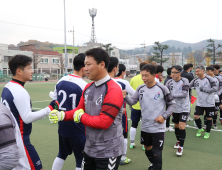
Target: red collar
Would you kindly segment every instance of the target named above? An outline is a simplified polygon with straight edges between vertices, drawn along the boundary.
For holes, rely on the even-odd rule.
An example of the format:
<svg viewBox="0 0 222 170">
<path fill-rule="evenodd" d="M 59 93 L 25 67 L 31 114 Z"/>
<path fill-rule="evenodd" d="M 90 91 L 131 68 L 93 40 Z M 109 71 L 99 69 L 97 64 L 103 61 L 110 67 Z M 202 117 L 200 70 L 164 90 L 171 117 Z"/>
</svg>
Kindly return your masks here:
<svg viewBox="0 0 222 170">
<path fill-rule="evenodd" d="M 16 82 L 12 80 L 10 82 L 17 84 L 24 88 L 22 85 L 17 82 Z"/>
<path fill-rule="evenodd" d="M 81 77 L 74 74 L 69 74 L 69 76 L 76 77 L 77 78 L 81 78 Z"/>
</svg>

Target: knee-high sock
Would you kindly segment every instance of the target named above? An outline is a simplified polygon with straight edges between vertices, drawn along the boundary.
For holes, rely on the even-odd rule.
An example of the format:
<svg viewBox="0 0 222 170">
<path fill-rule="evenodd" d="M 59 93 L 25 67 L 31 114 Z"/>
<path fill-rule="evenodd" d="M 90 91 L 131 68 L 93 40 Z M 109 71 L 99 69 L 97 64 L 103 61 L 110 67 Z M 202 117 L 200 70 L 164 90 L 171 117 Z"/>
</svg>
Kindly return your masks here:
<svg viewBox="0 0 222 170">
<path fill-rule="evenodd" d="M 127 145 L 128 141 L 127 143 L 127 138 L 124 138 L 124 143 L 123 150 L 124 148 L 123 154 L 121 158 L 122 161 L 123 159 L 123 162 L 126 158 L 127 149 Z"/>
<path fill-rule="evenodd" d="M 175 133 L 177 140 L 178 142 L 179 140 L 179 128 L 175 128 Z"/>
<path fill-rule="evenodd" d="M 62 170 L 63 165 L 64 161 L 63 159 L 56 157 L 54 161 L 52 166 L 52 170 Z"/>
<path fill-rule="evenodd" d="M 217 115 L 216 113 L 213 117 L 213 124 L 216 124 L 217 119 Z"/>
<path fill-rule="evenodd" d="M 207 120 L 207 123 L 206 132 L 210 133 L 210 132 L 212 125 L 212 120 Z"/>
<path fill-rule="evenodd" d="M 153 150 L 153 169 L 156 170 L 162 170 L 162 151 L 156 150 L 157 151 Z"/>
<path fill-rule="evenodd" d="M 134 143 L 136 134 L 136 128 L 132 127 L 130 129 L 130 139 L 131 143 Z"/>
<path fill-rule="evenodd" d="M 169 116 L 166 121 L 166 128 L 169 128 L 170 124 L 170 116 Z"/>
<path fill-rule="evenodd" d="M 200 119 L 199 117 L 199 119 L 195 119 L 195 122 L 198 128 L 201 129 L 202 127 L 202 123 Z"/>
<path fill-rule="evenodd" d="M 153 154 L 152 149 L 150 150 L 145 150 L 145 153 L 150 162 L 153 163 Z"/>
<path fill-rule="evenodd" d="M 207 118 L 205 114 L 204 117 L 204 125 L 207 125 Z"/>
<path fill-rule="evenodd" d="M 184 128 L 183 130 L 179 130 L 179 139 L 180 143 L 179 146 L 183 147 L 186 136 L 186 132 Z"/>
</svg>

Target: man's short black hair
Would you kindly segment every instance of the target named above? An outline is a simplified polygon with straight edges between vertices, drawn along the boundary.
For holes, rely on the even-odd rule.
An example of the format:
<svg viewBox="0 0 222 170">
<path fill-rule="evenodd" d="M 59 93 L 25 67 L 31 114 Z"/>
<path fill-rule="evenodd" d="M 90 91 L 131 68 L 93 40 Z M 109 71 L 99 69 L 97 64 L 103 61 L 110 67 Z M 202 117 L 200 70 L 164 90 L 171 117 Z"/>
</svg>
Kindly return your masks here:
<svg viewBox="0 0 222 170">
<path fill-rule="evenodd" d="M 13 75 L 14 76 L 16 75 L 16 71 L 19 67 L 22 70 L 24 70 L 24 68 L 32 63 L 32 58 L 25 55 L 16 55 L 12 57 L 8 63 L 9 68 Z"/>
<path fill-rule="evenodd" d="M 139 65 L 140 68 L 140 72 L 142 68 L 142 67 L 147 64 L 149 64 L 147 62 L 144 62 L 140 63 L 140 67 Z"/>
<path fill-rule="evenodd" d="M 180 72 L 182 71 L 182 67 L 179 65 L 174 65 L 174 67 L 173 65 L 171 69 L 175 68 L 177 70 Z"/>
<path fill-rule="evenodd" d="M 189 64 L 184 64 L 183 69 L 185 71 L 189 71 L 187 70 L 191 67 L 190 66 Z"/>
<path fill-rule="evenodd" d="M 189 66 L 192 67 L 193 67 L 193 64 L 192 63 L 188 63 Z"/>
<path fill-rule="evenodd" d="M 157 65 L 156 68 L 156 73 L 162 73 L 164 70 L 163 66 L 159 65 Z"/>
<path fill-rule="evenodd" d="M 122 73 L 123 72 L 127 71 L 126 70 L 126 68 L 124 64 L 119 64 L 119 71 L 117 75 L 115 76 L 119 77 Z"/>
<path fill-rule="evenodd" d="M 209 70 L 214 71 L 214 67 L 212 66 L 208 66 L 207 65 L 206 70 Z"/>
<path fill-rule="evenodd" d="M 84 63 L 86 55 L 84 53 L 80 53 L 76 56 L 75 57 L 73 61 L 74 70 L 79 71 L 80 71 L 81 68 L 86 66 L 85 65 Z"/>
<path fill-rule="evenodd" d="M 167 75 L 170 76 L 171 76 L 171 70 L 172 68 L 171 67 L 167 69 Z"/>
<path fill-rule="evenodd" d="M 142 67 L 141 71 L 142 71 L 146 70 L 144 71 L 150 72 L 151 75 L 153 75 L 157 73 L 156 68 L 157 67 L 151 64 L 147 64 Z"/>
<path fill-rule="evenodd" d="M 212 66 L 217 70 L 221 69 L 220 68 L 220 65 L 216 64 Z"/>
<path fill-rule="evenodd" d="M 113 68 L 118 66 L 119 60 L 118 62 L 118 58 L 114 57 L 110 57 L 110 62 L 108 67 L 108 71 L 109 73 L 112 72 Z"/>
<path fill-rule="evenodd" d="M 221 74 L 222 70 L 219 70 L 219 74 L 220 72 Z"/>
<path fill-rule="evenodd" d="M 109 65 L 110 60 L 109 56 L 107 52 L 101 48 L 94 48 L 92 49 L 91 49 L 85 52 L 86 56 L 91 57 L 92 57 L 96 60 L 97 64 L 102 63 L 100 62 L 104 61 L 105 65 L 106 70 L 107 69 Z"/>
</svg>

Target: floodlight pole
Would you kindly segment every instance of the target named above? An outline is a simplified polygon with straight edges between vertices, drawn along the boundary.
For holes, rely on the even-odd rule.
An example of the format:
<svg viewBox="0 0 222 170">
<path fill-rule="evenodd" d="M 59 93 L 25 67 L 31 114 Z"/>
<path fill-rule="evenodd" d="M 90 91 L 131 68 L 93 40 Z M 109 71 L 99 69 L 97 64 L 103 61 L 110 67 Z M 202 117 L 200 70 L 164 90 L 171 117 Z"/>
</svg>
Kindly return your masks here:
<svg viewBox="0 0 222 170">
<path fill-rule="evenodd" d="M 66 19 L 65 6 L 65 0 L 64 1 L 64 36 L 65 50 L 65 73 L 67 76 L 67 68 L 68 60 L 67 56 L 66 43 Z"/>
</svg>

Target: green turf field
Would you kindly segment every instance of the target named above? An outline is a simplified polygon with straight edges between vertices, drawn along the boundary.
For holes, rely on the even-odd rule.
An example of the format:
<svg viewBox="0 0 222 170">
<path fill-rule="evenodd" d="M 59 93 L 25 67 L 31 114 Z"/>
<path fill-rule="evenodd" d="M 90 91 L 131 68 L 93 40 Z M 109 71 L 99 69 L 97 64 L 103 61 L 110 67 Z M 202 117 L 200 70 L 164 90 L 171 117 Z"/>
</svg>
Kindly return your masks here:
<svg viewBox="0 0 222 170">
<path fill-rule="evenodd" d="M 187 123 L 191 126 L 186 128 L 186 134 L 187 134 L 185 143 L 184 148 L 183 157 L 176 157 L 176 149 L 172 149 L 176 141 L 174 132 L 166 132 L 165 136 L 165 140 L 163 154 L 163 170 L 210 170 L 208 169 L 217 170 L 222 169 L 220 161 L 222 160 L 222 156 L 221 152 L 220 145 L 222 141 L 222 124 L 221 126 L 218 119 L 218 131 L 211 131 L 210 139 L 203 139 L 203 136 L 198 138 L 195 135 L 197 130 L 192 128 L 194 128 L 193 121 Z M 50 170 L 53 162 L 58 152 L 58 135 L 57 131 L 58 129 L 57 125 L 49 123 L 48 116 L 46 118 L 33 123 L 33 128 L 31 136 L 31 142 L 35 147 L 41 159 L 43 166 L 43 170 Z M 56 82 L 41 82 L 37 83 L 33 82 L 34 83 L 26 83 L 25 88 L 29 93 L 32 100 L 33 108 L 39 109 L 47 106 L 50 102 L 49 91 L 53 91 L 55 86 Z M 121 170 L 146 170 L 148 165 L 150 164 L 140 144 L 140 123 L 136 135 L 136 148 L 132 150 L 128 148 L 127 156 L 133 161 L 130 164 L 121 166 L 118 168 Z M 66 170 L 70 170 L 75 169 L 75 163 L 74 156 L 72 155 L 67 158 L 62 169 Z M 193 119 L 193 115 L 195 103 L 192 108 L 191 116 Z M 0 93 L 2 90 L 5 84 L 0 84 Z M 127 107 L 128 117 L 130 117 L 130 111 Z M 129 128 L 130 130 L 131 121 L 129 121 Z M 128 134 L 128 145 L 130 143 Z M 192 95 L 196 96 L 195 91 Z"/>
</svg>

